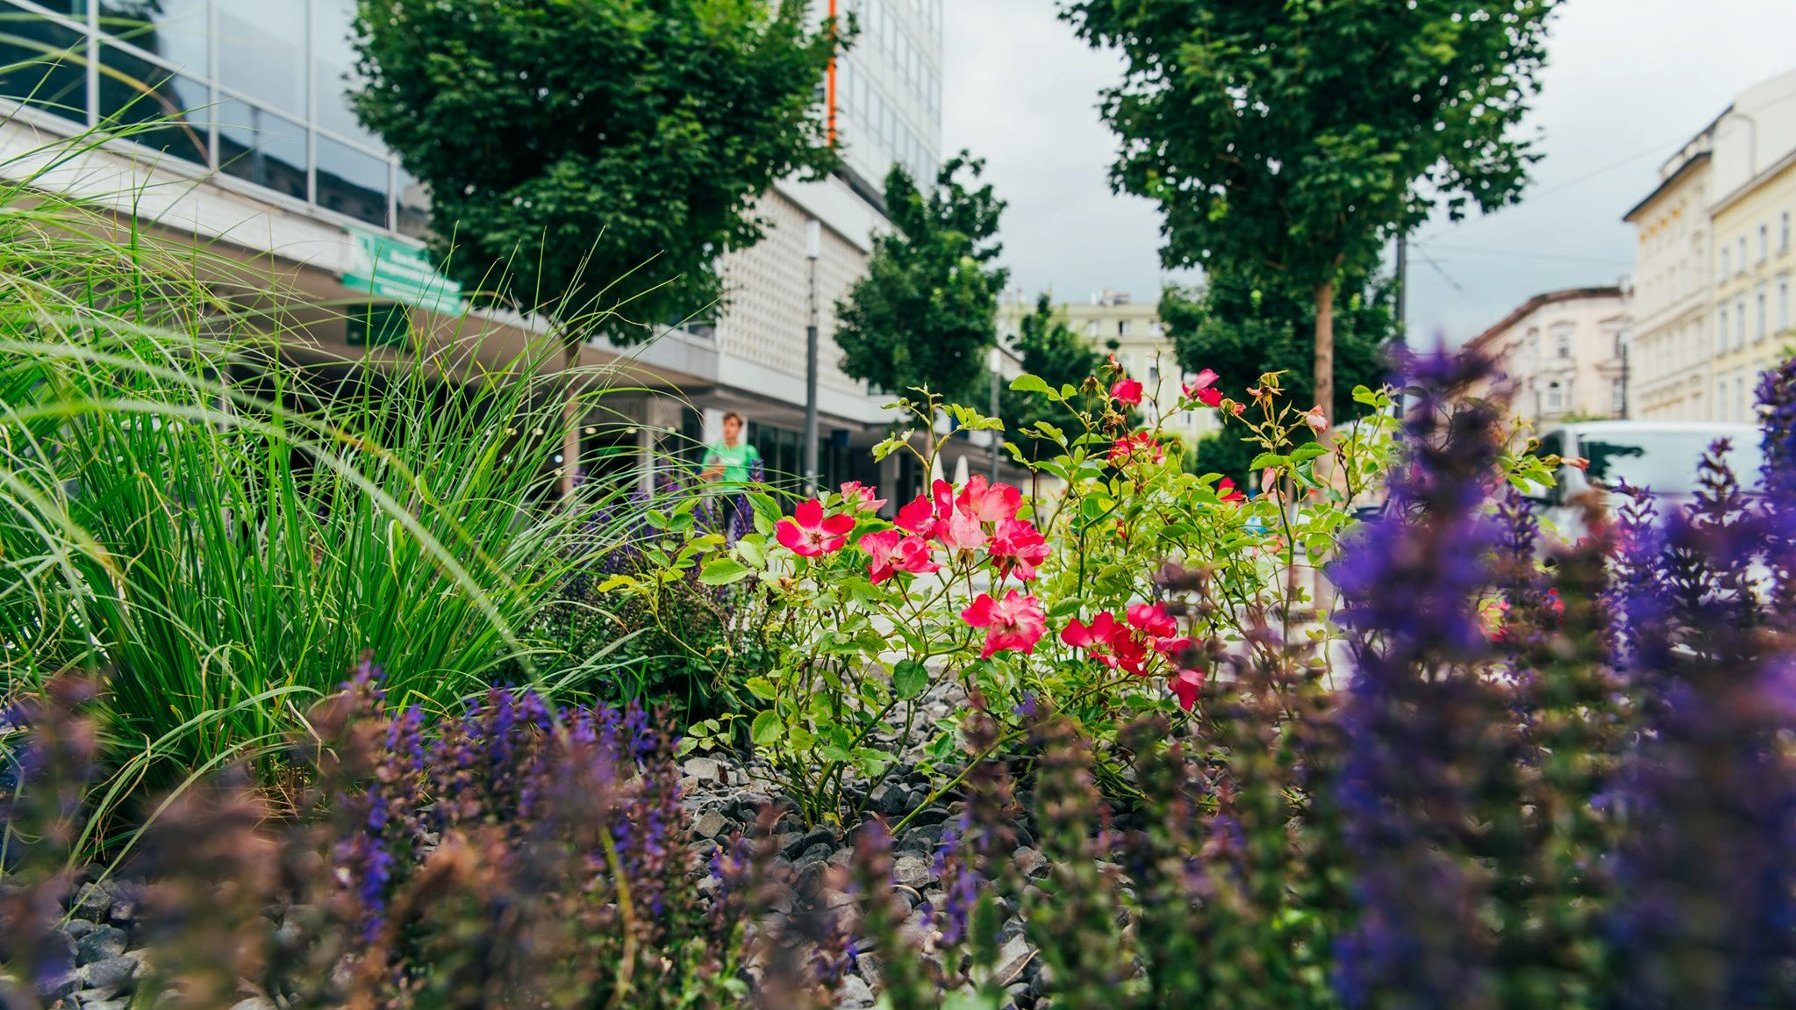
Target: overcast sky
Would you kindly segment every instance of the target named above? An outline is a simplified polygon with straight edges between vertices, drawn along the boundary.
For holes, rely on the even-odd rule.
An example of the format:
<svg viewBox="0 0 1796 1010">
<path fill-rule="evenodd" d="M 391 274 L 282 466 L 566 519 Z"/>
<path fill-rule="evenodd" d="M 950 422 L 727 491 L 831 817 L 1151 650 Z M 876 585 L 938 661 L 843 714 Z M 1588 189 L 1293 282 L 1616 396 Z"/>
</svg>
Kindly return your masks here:
<svg viewBox="0 0 1796 1010">
<path fill-rule="evenodd" d="M 1741 88 L 1796 65 L 1796 0 L 1569 0 L 1553 27 L 1548 70 L 1528 128 L 1541 131 L 1543 153 L 1529 197 L 1519 207 L 1456 225 L 1433 221 L 1418 232 L 1410 279 L 1411 333 L 1443 332 L 1456 342 L 1474 335 L 1534 292 L 1615 281 L 1631 269 L 1633 239 L 1619 217 L 1653 187 L 1657 164 L 1720 112 Z M 1116 143 L 1096 114 L 1096 92 L 1121 75 L 1116 57 L 1086 49 L 1055 16 L 1055 0 L 949 0 L 947 25 L 944 142 L 949 152 L 965 147 L 988 160 L 988 176 L 1008 203 L 1002 235 L 1013 285 L 1030 293 L 1051 289 L 1058 300 L 1082 300 L 1105 287 L 1151 298 L 1166 278 L 1158 263 L 1158 214 L 1148 202 L 1111 194 L 1105 177 Z"/>
</svg>

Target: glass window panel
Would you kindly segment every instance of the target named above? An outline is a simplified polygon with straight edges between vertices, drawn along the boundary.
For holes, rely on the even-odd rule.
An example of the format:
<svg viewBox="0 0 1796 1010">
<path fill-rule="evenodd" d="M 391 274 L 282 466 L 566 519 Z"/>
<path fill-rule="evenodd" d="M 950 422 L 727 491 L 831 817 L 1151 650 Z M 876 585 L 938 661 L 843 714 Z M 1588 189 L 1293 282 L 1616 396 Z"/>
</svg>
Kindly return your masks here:
<svg viewBox="0 0 1796 1010">
<path fill-rule="evenodd" d="M 299 123 L 258 106 L 232 99 L 223 99 L 219 104 L 217 118 L 220 169 L 226 173 L 301 200 L 306 199 L 306 131 Z"/>
<path fill-rule="evenodd" d="M 319 135 L 316 139 L 316 201 L 319 206 L 383 227 L 387 225 L 388 199 L 388 161 Z"/>
<path fill-rule="evenodd" d="M 0 72 L 0 97 L 21 101 L 85 125 L 87 118 L 87 82 L 84 34 L 10 3 L 0 3 L 0 66 L 12 69 Z"/>
<path fill-rule="evenodd" d="M 428 191 L 422 182 L 409 174 L 401 167 L 397 174 L 397 211 L 398 219 L 395 225 L 397 231 L 410 237 L 422 239 L 430 235 L 430 203 Z"/>
<path fill-rule="evenodd" d="M 303 116 L 306 112 L 306 46 L 301 43 L 306 37 L 306 5 L 288 0 L 218 0 L 219 48 L 219 80 L 224 86 L 266 103 L 281 112 Z"/>
<path fill-rule="evenodd" d="M 98 7 L 101 31 L 161 58 L 177 70 L 202 78 L 208 74 L 209 25 L 207 0 L 105 0 Z"/>
<path fill-rule="evenodd" d="M 354 71 L 356 59 L 351 37 L 355 0 L 316 0 L 313 14 L 312 79 L 315 90 L 315 120 L 320 127 L 368 147 L 385 149 L 380 140 L 360 125 L 350 107 L 349 94 L 360 87 L 360 78 Z"/>
<path fill-rule="evenodd" d="M 100 46 L 99 112 L 103 123 L 123 137 L 197 164 L 209 164 L 208 139 L 208 87 L 198 80 L 184 76 L 107 43 Z"/>
</svg>

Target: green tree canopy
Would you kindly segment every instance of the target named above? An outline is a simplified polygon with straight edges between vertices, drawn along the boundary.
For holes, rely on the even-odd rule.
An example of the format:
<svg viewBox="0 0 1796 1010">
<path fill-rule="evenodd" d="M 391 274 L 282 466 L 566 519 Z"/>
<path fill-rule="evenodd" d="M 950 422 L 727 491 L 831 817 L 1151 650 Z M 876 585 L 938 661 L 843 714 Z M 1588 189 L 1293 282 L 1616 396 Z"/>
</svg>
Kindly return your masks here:
<svg viewBox="0 0 1796 1010">
<path fill-rule="evenodd" d="M 843 352 L 843 372 L 892 393 L 922 386 L 960 403 L 984 402 L 982 390 L 988 375 L 987 351 L 996 341 L 995 305 L 1009 273 L 994 263 L 1002 248 L 995 238 L 1004 203 L 995 197 L 990 184 L 978 185 L 984 164 L 963 152 L 943 165 L 931 189 L 921 192 L 902 167 L 894 165 L 885 182 L 885 199 L 892 230 L 875 238 L 867 275 L 857 281 L 837 307 L 836 341 Z"/>
<path fill-rule="evenodd" d="M 1164 212 L 1162 259 L 1166 265 L 1280 276 L 1315 302 L 1313 381 L 1325 405 L 1333 401 L 1332 319 L 1337 284 L 1346 273 L 1369 270 L 1391 233 L 1418 225 L 1438 202 L 1456 219 L 1475 207 L 1487 211 L 1518 200 L 1535 154 L 1529 141 L 1515 134 L 1545 59 L 1545 25 L 1558 0 L 1068 0 L 1061 13 L 1091 45 L 1119 49 L 1126 62 L 1124 82 L 1104 94 L 1103 113 L 1123 144 L 1111 178 L 1118 189 L 1157 200 Z"/>
<path fill-rule="evenodd" d="M 804 5 L 763 0 L 359 0 L 355 30 L 363 86 L 353 99 L 357 114 L 430 189 L 436 231 L 433 249 L 463 284 L 503 292 L 502 303 L 602 330 L 622 344 L 645 339 L 657 324 L 704 309 L 721 295 L 713 264 L 721 252 L 753 244 L 761 235 L 751 204 L 778 179 L 797 173 L 821 173 L 833 164 L 816 108 L 815 91 L 834 49 L 833 25 L 807 30 Z"/>
<path fill-rule="evenodd" d="M 1285 286 L 1259 283 L 1241 272 L 1213 272 L 1197 290 L 1168 287 L 1161 296 L 1160 315 L 1184 371 L 1215 370 L 1234 396 L 1266 372 L 1281 371 L 1282 400 L 1301 411 L 1317 403 L 1309 367 L 1315 307 L 1311 300 Z M 1330 417 L 1345 418 L 1358 413 L 1350 392 L 1356 384 L 1376 388 L 1386 381 L 1389 369 L 1384 356 L 1395 334 L 1389 285 L 1364 273 L 1347 275 L 1342 282 L 1341 310 L 1336 317 L 1337 378 Z M 1228 429 L 1198 444 L 1195 465 L 1199 472 L 1219 472 L 1243 482 L 1258 448 Z"/>
<path fill-rule="evenodd" d="M 1047 294 L 1041 294 L 1034 310 L 1020 319 L 1018 335 L 1012 348 L 1018 355 L 1024 372 L 1041 377 L 1052 387 L 1059 388 L 1066 384 L 1079 385 L 1098 372 L 1104 361 L 1104 355 L 1073 330 L 1053 307 Z M 1002 391 L 1001 408 L 1007 437 L 1026 452 L 1031 453 L 1041 444 L 1021 434 L 1039 421 L 1045 421 L 1073 435 L 1079 430 L 1077 416 L 1067 406 L 1053 402 L 1037 393 L 1009 389 L 1007 385 Z"/>
</svg>

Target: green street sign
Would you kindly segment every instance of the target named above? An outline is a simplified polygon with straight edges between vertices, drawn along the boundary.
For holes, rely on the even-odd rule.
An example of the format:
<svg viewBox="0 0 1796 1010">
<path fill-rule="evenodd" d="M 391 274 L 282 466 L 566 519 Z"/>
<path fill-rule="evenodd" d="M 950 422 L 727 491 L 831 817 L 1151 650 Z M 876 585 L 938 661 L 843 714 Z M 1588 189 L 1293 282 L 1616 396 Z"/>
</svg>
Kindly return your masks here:
<svg viewBox="0 0 1796 1010">
<path fill-rule="evenodd" d="M 424 249 L 393 237 L 351 229 L 347 232 L 353 240 L 352 266 L 341 278 L 345 286 L 384 298 L 447 315 L 459 316 L 465 312 L 461 285 L 438 273 Z"/>
</svg>

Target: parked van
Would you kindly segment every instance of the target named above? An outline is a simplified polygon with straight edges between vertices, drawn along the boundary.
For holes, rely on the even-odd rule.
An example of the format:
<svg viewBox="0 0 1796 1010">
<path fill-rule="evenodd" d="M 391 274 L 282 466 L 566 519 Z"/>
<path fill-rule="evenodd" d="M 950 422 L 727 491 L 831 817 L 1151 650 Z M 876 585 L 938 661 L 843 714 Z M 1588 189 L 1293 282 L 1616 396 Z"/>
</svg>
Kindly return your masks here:
<svg viewBox="0 0 1796 1010">
<path fill-rule="evenodd" d="M 1566 424 L 1544 430 L 1538 454 L 1586 459 L 1588 467 L 1562 466 L 1556 474 L 1557 484 L 1536 499 L 1544 506 L 1542 515 L 1559 537 L 1570 543 L 1587 534 L 1579 510 L 1571 504 L 1584 490 L 1607 490 L 1622 483 L 1651 492 L 1661 515 L 1690 501 L 1697 487 L 1699 465 L 1706 450 L 1719 439 L 1729 439 L 1730 449 L 1723 457 L 1741 486 L 1750 489 L 1758 483 L 1761 460 L 1760 433 L 1753 425 L 1692 422 L 1595 421 Z M 1610 501 L 1611 510 L 1622 503 Z"/>
</svg>

